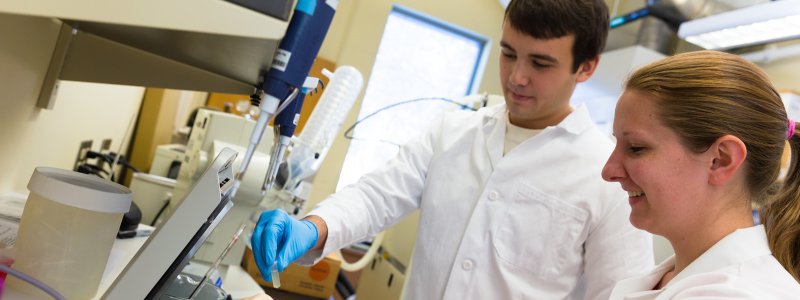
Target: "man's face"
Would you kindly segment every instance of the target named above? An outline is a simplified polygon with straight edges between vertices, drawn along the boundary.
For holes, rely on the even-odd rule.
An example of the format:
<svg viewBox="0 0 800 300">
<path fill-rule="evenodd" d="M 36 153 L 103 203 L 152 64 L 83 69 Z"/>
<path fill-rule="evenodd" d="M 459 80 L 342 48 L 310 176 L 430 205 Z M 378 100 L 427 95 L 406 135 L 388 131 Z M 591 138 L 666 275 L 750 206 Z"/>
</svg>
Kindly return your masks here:
<svg viewBox="0 0 800 300">
<path fill-rule="evenodd" d="M 573 59 L 572 54 L 572 48 L 574 41 L 574 35 L 570 34 L 559 38 L 551 39 L 537 39 L 517 30 L 505 22 L 503 30 L 501 45 L 500 70 L 501 82 L 511 123 L 524 128 L 538 129 L 557 124 L 567 116 L 571 111 L 569 99 L 577 83 L 587 80 L 592 74 L 597 64 L 597 58 L 586 61 L 579 66 L 577 72 L 572 72 Z"/>
</svg>

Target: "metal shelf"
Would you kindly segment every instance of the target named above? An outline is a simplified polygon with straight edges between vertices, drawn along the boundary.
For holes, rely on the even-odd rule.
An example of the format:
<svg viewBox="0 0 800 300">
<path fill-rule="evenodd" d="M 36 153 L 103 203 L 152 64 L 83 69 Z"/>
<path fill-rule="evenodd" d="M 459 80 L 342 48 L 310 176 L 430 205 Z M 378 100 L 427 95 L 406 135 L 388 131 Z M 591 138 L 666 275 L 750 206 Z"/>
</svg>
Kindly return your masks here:
<svg viewBox="0 0 800 300">
<path fill-rule="evenodd" d="M 52 18 L 62 23 L 40 98 L 40 107 L 52 107 L 50 99 L 59 80 L 69 80 L 230 93 L 250 93 L 264 70 L 268 70 L 275 50 L 288 25 L 287 21 L 266 15 L 223 0 L 147 0 L 125 1 L 83 0 L 24 0 L 0 1 L 0 13 L 23 15 L 35 18 Z M 273 1 L 276 5 L 292 6 L 293 0 Z"/>
</svg>

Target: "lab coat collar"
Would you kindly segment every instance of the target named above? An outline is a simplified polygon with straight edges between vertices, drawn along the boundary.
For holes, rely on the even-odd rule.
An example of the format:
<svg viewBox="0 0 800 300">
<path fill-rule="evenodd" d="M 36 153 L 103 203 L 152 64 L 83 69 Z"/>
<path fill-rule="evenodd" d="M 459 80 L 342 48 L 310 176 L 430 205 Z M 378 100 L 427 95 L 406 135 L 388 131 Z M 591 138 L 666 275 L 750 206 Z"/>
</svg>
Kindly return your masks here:
<svg viewBox="0 0 800 300">
<path fill-rule="evenodd" d="M 492 171 L 496 167 L 503 154 L 503 146 L 498 147 L 497 145 L 504 145 L 505 131 L 505 124 L 507 117 L 506 108 L 505 104 L 500 104 L 488 108 L 483 120 L 483 132 L 485 137 L 484 144 L 491 165 Z"/>
<path fill-rule="evenodd" d="M 573 110 L 566 118 L 556 125 L 554 127 L 563 129 L 570 134 L 578 134 L 592 127 L 593 125 L 588 109 L 583 102 L 573 109 Z M 505 103 L 488 108 L 490 110 L 485 114 L 484 125 L 489 126 L 493 126 L 496 124 L 505 124 L 508 118 L 507 110 Z M 505 125 L 502 126 L 503 132 L 504 134 Z"/>
<path fill-rule="evenodd" d="M 692 275 L 714 271 L 732 265 L 737 265 L 754 258 L 771 254 L 768 244 L 766 233 L 763 224 L 751 227 L 738 229 L 728 235 L 719 241 L 691 263 L 666 285 L 667 287 L 674 283 Z"/>
<path fill-rule="evenodd" d="M 581 103 L 563 120 L 556 127 L 561 128 L 570 133 L 577 135 L 593 126 L 593 122 L 591 119 L 588 109 L 584 103 Z"/>
<path fill-rule="evenodd" d="M 508 116 L 506 105 L 504 103 L 486 108 L 483 123 L 483 130 L 486 138 L 485 145 L 493 170 L 503 155 L 503 147 L 498 147 L 495 145 L 504 145 L 505 132 L 505 128 Z M 545 128 L 547 130 L 553 127 L 562 129 L 568 133 L 573 135 L 577 135 L 593 126 L 587 107 L 582 103 L 577 107 L 563 120 L 559 124 Z"/>
<path fill-rule="evenodd" d="M 648 274 L 641 277 L 628 278 L 617 283 L 612 292 L 610 299 L 624 299 L 628 300 L 643 299 L 652 299 L 666 288 L 690 276 L 702 273 L 710 272 L 741 263 L 754 258 L 771 254 L 768 247 L 766 233 L 762 225 L 737 230 L 725 237 L 710 248 L 672 279 L 661 290 L 652 290 L 661 279 L 665 273 L 674 268 L 675 262 L 674 255 L 664 261 Z"/>
<path fill-rule="evenodd" d="M 628 300 L 643 299 L 652 299 L 656 295 L 660 294 L 663 290 L 653 290 L 653 289 L 663 276 L 667 272 L 673 268 L 675 264 L 675 259 L 674 255 L 664 261 L 648 274 L 640 277 L 628 278 L 617 283 L 612 292 L 610 299 L 624 299 Z"/>
</svg>

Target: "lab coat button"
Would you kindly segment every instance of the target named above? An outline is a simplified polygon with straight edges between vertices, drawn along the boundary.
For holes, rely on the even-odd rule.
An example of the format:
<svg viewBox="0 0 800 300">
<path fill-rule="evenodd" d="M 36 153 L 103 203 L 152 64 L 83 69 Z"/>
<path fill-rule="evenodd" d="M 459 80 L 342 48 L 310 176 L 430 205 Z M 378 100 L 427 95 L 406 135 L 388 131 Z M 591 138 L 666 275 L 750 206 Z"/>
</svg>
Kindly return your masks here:
<svg viewBox="0 0 800 300">
<path fill-rule="evenodd" d="M 492 201 L 496 200 L 499 196 L 499 194 L 495 191 L 493 191 L 488 194 L 488 198 L 491 202 Z"/>
<path fill-rule="evenodd" d="M 462 263 L 462 268 L 467 271 L 471 270 L 474 266 L 474 265 L 473 261 L 469 259 L 465 259 Z"/>
</svg>

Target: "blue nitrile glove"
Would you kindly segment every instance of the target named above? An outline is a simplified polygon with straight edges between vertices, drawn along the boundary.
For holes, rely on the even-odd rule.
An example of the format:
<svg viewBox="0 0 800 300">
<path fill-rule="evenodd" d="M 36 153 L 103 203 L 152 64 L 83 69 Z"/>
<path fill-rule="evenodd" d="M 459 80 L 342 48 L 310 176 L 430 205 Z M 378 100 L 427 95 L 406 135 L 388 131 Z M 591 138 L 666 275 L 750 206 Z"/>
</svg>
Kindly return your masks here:
<svg viewBox="0 0 800 300">
<path fill-rule="evenodd" d="M 276 253 L 278 272 L 282 271 L 292 262 L 314 247 L 318 238 L 318 231 L 316 225 L 306 220 L 296 220 L 283 211 L 277 209 L 262 212 L 254 229 L 251 241 L 253 255 L 257 266 L 263 278 L 267 281 L 272 281 L 271 266 L 276 260 Z"/>
</svg>

